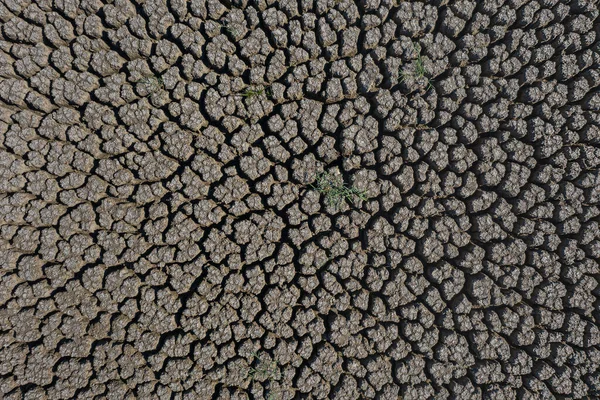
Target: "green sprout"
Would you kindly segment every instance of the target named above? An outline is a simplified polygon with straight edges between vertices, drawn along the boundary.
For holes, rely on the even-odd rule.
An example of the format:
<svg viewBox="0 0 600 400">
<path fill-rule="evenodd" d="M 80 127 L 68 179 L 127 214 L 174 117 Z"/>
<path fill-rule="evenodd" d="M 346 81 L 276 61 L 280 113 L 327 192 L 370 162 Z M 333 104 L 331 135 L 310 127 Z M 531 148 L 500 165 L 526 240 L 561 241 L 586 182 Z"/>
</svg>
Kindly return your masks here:
<svg viewBox="0 0 600 400">
<path fill-rule="evenodd" d="M 146 77 L 139 80 L 136 83 L 143 85 L 148 89 L 149 93 L 153 93 L 164 87 L 164 82 L 162 76 L 152 76 L 150 77 Z"/>
<path fill-rule="evenodd" d="M 247 99 L 255 99 L 261 96 L 265 96 L 268 100 L 272 98 L 272 94 L 270 86 L 247 86 L 243 92 L 238 95 Z"/>
<path fill-rule="evenodd" d="M 265 93 L 265 88 L 261 87 L 249 87 L 245 89 L 245 90 L 241 95 L 246 98 L 252 98 L 257 97 Z"/>
<path fill-rule="evenodd" d="M 420 43 L 419 45 L 418 43 L 414 45 L 414 49 L 417 54 L 417 59 L 415 62 L 415 73 L 420 77 L 424 77 L 428 72 L 425 67 L 424 64 L 423 57 L 421 54 L 421 50 Z"/>
<path fill-rule="evenodd" d="M 405 82 L 409 77 L 416 78 L 423 78 L 427 80 L 427 90 L 433 89 L 432 80 L 428 76 L 429 72 L 426 68 L 424 62 L 425 56 L 421 56 L 421 46 L 417 43 L 413 43 L 413 50 L 417 55 L 417 59 L 413 62 L 414 67 L 414 71 L 408 71 L 404 69 L 400 71 L 400 83 Z"/>
<path fill-rule="evenodd" d="M 259 357 L 257 353 L 253 353 L 253 359 L 258 361 L 257 362 L 256 366 L 250 368 L 249 376 L 252 381 L 269 381 L 269 394 L 267 398 L 269 400 L 275 400 L 276 398 L 275 393 L 271 392 L 275 381 L 281 379 L 281 373 L 276 359 L 274 360 L 266 360 L 260 357 Z"/>
<path fill-rule="evenodd" d="M 327 203 L 329 205 L 336 208 L 340 205 L 342 201 L 350 201 L 356 197 L 364 201 L 367 201 L 366 192 L 345 184 L 344 185 L 343 178 L 334 176 L 326 171 L 317 176 L 315 184 L 310 186 L 315 190 L 324 195 Z"/>
</svg>

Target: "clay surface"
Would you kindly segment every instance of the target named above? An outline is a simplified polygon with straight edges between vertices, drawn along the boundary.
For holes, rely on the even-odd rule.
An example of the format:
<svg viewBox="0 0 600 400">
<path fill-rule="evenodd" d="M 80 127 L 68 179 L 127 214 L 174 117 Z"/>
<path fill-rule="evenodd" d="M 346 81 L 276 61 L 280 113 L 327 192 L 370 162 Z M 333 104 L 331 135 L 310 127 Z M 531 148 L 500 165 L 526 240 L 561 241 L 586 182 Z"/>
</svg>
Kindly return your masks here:
<svg viewBox="0 0 600 400">
<path fill-rule="evenodd" d="M 600 21 L 598 0 L 1 0 L 0 11 L 0 399 L 31 399 L 271 399 L 600 399 Z M 323 177 L 335 176 L 345 190 L 332 189 Z"/>
</svg>

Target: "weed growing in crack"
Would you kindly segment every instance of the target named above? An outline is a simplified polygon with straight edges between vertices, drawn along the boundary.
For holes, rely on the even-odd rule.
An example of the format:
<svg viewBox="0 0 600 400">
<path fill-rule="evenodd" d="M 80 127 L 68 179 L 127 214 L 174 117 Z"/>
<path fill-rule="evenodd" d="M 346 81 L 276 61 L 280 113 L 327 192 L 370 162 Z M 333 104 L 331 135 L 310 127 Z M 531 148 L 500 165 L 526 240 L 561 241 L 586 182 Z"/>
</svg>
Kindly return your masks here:
<svg viewBox="0 0 600 400">
<path fill-rule="evenodd" d="M 350 201 L 357 197 L 363 201 L 367 201 L 366 192 L 345 184 L 340 176 L 335 176 L 327 172 L 323 172 L 317 176 L 316 183 L 310 186 L 318 192 L 324 195 L 326 200 L 327 204 L 336 208 L 340 205 L 342 201 Z"/>
<path fill-rule="evenodd" d="M 264 92 L 264 88 L 260 87 L 258 88 L 247 88 L 242 95 L 243 97 L 250 98 L 259 96 L 263 94 Z"/>
<path fill-rule="evenodd" d="M 272 94 L 270 86 L 249 86 L 244 89 L 245 90 L 237 95 L 239 96 L 248 99 L 248 101 L 253 101 L 261 97 L 271 100 L 272 98 Z"/>
<path fill-rule="evenodd" d="M 241 95 L 246 98 L 254 98 L 263 95 L 263 94 L 268 95 L 269 91 L 268 92 L 268 88 L 260 87 L 247 87 L 243 93 Z"/>
<path fill-rule="evenodd" d="M 276 394 L 273 390 L 274 382 L 281 378 L 281 373 L 277 360 L 267 360 L 260 357 L 257 353 L 253 353 L 253 360 L 256 362 L 256 366 L 250 368 L 249 375 L 251 380 L 260 382 L 267 381 L 269 385 L 267 400 L 277 400 Z"/>
<path fill-rule="evenodd" d="M 421 54 L 421 48 L 419 44 L 418 43 L 414 45 L 414 49 L 417 54 L 417 59 L 415 62 L 415 72 L 417 76 L 421 77 L 425 77 L 428 72 L 425 67 L 424 64 L 423 57 Z"/>
<path fill-rule="evenodd" d="M 402 69 L 399 74 L 400 76 L 399 82 L 402 83 L 406 81 L 410 77 L 415 78 L 413 79 L 424 78 L 427 82 L 427 90 L 433 89 L 432 81 L 429 77 L 429 72 L 426 68 L 424 62 L 425 56 L 421 56 L 421 46 L 417 43 L 413 43 L 413 50 L 417 55 L 417 59 L 413 62 L 414 70 L 408 72 L 406 69 Z"/>
<path fill-rule="evenodd" d="M 153 93 L 163 88 L 164 86 L 164 82 L 162 76 L 153 76 L 149 77 L 146 77 L 141 79 L 136 82 L 136 84 L 140 84 L 144 86 L 148 91 L 148 93 Z"/>
</svg>

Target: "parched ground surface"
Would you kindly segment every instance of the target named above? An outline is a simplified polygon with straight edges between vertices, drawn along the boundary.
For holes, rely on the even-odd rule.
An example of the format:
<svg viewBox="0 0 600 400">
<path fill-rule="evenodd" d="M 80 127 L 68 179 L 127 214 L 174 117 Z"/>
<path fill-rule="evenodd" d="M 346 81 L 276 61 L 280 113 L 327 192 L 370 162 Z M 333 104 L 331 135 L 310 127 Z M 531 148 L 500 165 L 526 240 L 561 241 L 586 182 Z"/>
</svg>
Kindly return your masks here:
<svg viewBox="0 0 600 400">
<path fill-rule="evenodd" d="M 375 0 L 254 0 L 0 0 L 0 399 L 37 399 L 501 399 L 600 398 L 600 22 L 598 2 L 583 0 L 435 0 L 430 2 Z M 324 171 L 367 197 L 353 195 L 336 206 L 314 184 Z"/>
</svg>

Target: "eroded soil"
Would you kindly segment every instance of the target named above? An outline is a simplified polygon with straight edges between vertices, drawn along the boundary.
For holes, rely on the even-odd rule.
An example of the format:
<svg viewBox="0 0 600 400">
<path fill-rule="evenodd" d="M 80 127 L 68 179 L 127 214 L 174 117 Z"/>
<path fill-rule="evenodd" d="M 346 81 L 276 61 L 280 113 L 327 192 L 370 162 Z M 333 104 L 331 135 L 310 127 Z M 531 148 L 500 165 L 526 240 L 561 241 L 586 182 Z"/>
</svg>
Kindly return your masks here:
<svg viewBox="0 0 600 400">
<path fill-rule="evenodd" d="M 430 2 L 389 0 L 252 0 L 1 0 L 0 13 L 0 399 L 38 399 L 501 399 L 598 398 L 600 394 L 600 110 L 600 21 L 597 0 L 434 0 Z M 340 201 L 332 201 L 318 179 L 324 172 L 348 188 Z"/>
</svg>

